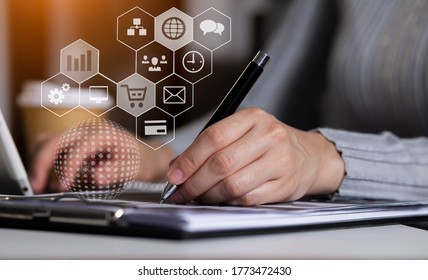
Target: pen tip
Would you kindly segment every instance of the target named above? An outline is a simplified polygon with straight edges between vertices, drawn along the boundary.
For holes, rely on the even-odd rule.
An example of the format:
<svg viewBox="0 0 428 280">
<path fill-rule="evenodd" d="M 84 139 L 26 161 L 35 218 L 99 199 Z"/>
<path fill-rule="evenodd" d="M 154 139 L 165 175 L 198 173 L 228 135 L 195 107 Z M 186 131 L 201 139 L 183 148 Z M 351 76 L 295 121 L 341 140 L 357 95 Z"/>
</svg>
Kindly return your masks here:
<svg viewBox="0 0 428 280">
<path fill-rule="evenodd" d="M 162 198 L 159 203 L 160 204 L 164 204 L 165 202 L 166 201 Z"/>
</svg>

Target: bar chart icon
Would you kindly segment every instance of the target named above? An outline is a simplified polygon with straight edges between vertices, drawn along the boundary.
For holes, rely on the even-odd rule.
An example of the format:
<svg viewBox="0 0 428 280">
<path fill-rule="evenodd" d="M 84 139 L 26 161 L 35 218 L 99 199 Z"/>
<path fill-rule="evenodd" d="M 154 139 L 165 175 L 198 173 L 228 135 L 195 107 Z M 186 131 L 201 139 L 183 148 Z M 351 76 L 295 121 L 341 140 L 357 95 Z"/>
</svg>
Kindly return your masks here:
<svg viewBox="0 0 428 280">
<path fill-rule="evenodd" d="M 72 79 L 79 83 L 83 82 L 93 76 L 99 72 L 99 51 L 84 41 L 82 40 L 78 40 L 61 50 L 61 72 Z"/>
<path fill-rule="evenodd" d="M 92 51 L 87 49 L 86 54 L 81 54 L 80 57 L 75 58 L 71 55 L 67 55 L 67 71 L 71 72 L 72 71 L 92 71 Z"/>
</svg>

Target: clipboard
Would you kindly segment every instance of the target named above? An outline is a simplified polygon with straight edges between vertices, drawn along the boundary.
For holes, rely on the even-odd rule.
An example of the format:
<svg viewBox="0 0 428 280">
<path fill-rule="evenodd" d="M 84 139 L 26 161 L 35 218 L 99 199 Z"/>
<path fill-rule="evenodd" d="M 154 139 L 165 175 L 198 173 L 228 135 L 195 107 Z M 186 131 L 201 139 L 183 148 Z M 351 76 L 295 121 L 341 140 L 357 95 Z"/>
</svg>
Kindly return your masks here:
<svg viewBox="0 0 428 280">
<path fill-rule="evenodd" d="M 60 197 L 53 195 L 42 198 L 0 200 L 0 227 L 7 227 L 44 230 L 146 237 L 169 239 L 186 239 L 283 232 L 348 226 L 361 226 L 428 221 L 428 202 L 391 202 L 345 203 L 301 201 L 251 207 L 207 206 L 195 204 L 183 205 L 175 205 L 171 204 L 161 205 L 157 204 L 158 194 L 133 194 L 125 198 L 109 201 L 87 202 L 67 195 Z"/>
</svg>

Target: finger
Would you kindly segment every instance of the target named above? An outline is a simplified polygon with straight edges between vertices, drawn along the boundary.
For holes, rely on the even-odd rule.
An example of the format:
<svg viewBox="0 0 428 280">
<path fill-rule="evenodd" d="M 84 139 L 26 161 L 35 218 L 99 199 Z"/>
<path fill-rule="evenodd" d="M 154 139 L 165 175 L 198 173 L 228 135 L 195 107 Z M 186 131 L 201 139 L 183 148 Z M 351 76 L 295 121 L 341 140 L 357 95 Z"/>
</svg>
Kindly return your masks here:
<svg viewBox="0 0 428 280">
<path fill-rule="evenodd" d="M 254 206 L 264 204 L 298 200 L 304 194 L 297 193 L 292 190 L 287 183 L 287 182 L 282 179 L 278 179 L 265 182 L 265 183 L 242 196 L 238 198 L 223 203 L 227 205 L 238 206 Z"/>
<path fill-rule="evenodd" d="M 97 132 L 83 135 L 80 131 L 72 135 L 67 135 L 61 138 L 61 144 L 56 152 L 56 157 L 55 166 L 59 179 L 69 188 L 80 188 L 79 186 L 86 186 L 91 184 L 97 166 L 106 164 L 110 165 L 109 161 L 115 161 L 123 159 L 127 150 L 129 150 L 115 139 L 103 141 L 94 141 L 97 137 Z"/>
<path fill-rule="evenodd" d="M 245 134 L 242 138 L 234 142 L 230 145 L 212 155 L 202 166 L 199 170 L 192 175 L 181 187 L 179 191 L 181 198 L 181 203 L 187 202 L 192 200 L 206 192 L 221 181 L 240 170 L 248 165 L 252 165 L 266 153 L 269 146 L 266 141 L 260 141 L 259 133 L 256 128 L 252 128 L 249 132 Z M 245 174 L 245 170 L 244 172 L 239 174 Z M 232 192 L 235 193 L 236 189 Z"/>
<path fill-rule="evenodd" d="M 56 138 L 54 135 L 47 133 L 42 132 L 35 137 L 35 141 L 32 142 L 30 146 L 30 152 L 31 154 L 35 154 L 39 151 L 41 147 L 45 146 L 46 144 L 47 143 L 54 138 Z"/>
<path fill-rule="evenodd" d="M 47 187 L 47 192 L 65 192 L 69 191 L 66 186 L 59 181 L 60 180 L 49 180 Z"/>
<path fill-rule="evenodd" d="M 74 163 L 72 170 L 76 170 L 72 173 L 67 175 L 67 178 L 70 178 L 69 186 L 74 191 L 84 191 L 88 190 L 93 191 L 121 191 L 130 182 L 134 180 L 140 169 L 140 164 L 138 152 L 125 146 L 111 147 L 107 146 L 99 147 L 91 147 L 88 149 L 83 149 L 83 154 Z"/>
<path fill-rule="evenodd" d="M 237 199 L 249 193 L 263 185 L 268 181 L 275 180 L 280 176 L 281 172 L 272 166 L 270 159 L 266 157 L 257 160 L 235 173 L 225 178 L 219 182 L 213 187 L 196 199 L 197 201 L 208 204 L 220 203 Z"/>
<path fill-rule="evenodd" d="M 30 179 L 32 188 L 35 193 L 42 193 L 47 185 L 47 183 L 53 164 L 53 160 L 55 149 L 57 142 L 58 138 L 52 138 L 45 144 L 40 146 L 34 153 L 32 161 L 30 167 Z"/>
<path fill-rule="evenodd" d="M 169 162 L 168 166 L 171 167 L 172 165 L 178 157 L 177 155 L 176 157 L 175 157 L 169 161 Z"/>
<path fill-rule="evenodd" d="M 189 147 L 185 152 L 176 159 L 170 168 L 168 174 L 168 178 L 171 183 L 178 185 L 184 182 L 196 171 L 203 165 L 206 160 L 216 152 L 236 141 L 250 130 L 253 125 L 253 122 L 249 121 L 245 114 L 249 114 L 239 112 L 219 122 L 214 124 L 205 130 L 197 138 Z"/>
</svg>

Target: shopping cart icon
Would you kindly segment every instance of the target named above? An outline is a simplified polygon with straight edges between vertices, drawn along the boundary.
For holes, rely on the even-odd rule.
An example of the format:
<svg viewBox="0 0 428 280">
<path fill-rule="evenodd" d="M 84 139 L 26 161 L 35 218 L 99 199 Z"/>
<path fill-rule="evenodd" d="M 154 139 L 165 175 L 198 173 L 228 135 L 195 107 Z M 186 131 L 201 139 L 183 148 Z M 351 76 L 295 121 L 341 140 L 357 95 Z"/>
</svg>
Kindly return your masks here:
<svg viewBox="0 0 428 280">
<path fill-rule="evenodd" d="M 128 100 L 129 98 L 131 108 L 134 108 L 136 103 L 138 103 L 138 105 L 141 109 L 143 106 L 143 102 L 145 98 L 147 90 L 147 86 L 143 88 L 130 88 L 128 84 L 124 84 L 120 86 L 126 88 L 128 96 Z"/>
</svg>

